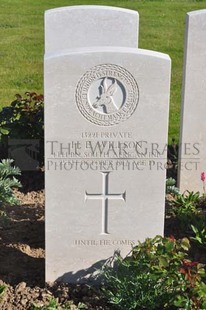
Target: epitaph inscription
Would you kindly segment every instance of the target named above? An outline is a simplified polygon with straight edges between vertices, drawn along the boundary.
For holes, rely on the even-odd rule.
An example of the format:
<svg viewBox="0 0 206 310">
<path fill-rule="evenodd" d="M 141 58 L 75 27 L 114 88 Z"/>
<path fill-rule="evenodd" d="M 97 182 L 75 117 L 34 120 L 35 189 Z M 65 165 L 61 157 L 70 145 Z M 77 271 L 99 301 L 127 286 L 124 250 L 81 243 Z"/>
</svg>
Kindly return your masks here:
<svg viewBox="0 0 206 310">
<path fill-rule="evenodd" d="M 126 201 L 126 191 L 123 193 L 117 194 L 119 193 L 109 193 L 109 176 L 110 172 L 109 171 L 100 172 L 102 173 L 103 180 L 102 181 L 102 193 L 96 194 L 88 194 L 86 191 L 85 195 L 85 199 L 93 199 L 97 200 L 101 199 L 102 201 L 102 229 L 101 234 L 109 234 L 108 229 L 108 201 L 109 199 L 122 200 Z"/>
<path fill-rule="evenodd" d="M 136 81 L 130 72 L 122 67 L 112 64 L 103 64 L 93 67 L 83 75 L 78 84 L 76 90 L 76 103 L 79 110 L 83 117 L 95 124 L 101 126 L 108 126 L 115 125 L 129 118 L 135 112 L 139 99 L 139 88 Z"/>
</svg>

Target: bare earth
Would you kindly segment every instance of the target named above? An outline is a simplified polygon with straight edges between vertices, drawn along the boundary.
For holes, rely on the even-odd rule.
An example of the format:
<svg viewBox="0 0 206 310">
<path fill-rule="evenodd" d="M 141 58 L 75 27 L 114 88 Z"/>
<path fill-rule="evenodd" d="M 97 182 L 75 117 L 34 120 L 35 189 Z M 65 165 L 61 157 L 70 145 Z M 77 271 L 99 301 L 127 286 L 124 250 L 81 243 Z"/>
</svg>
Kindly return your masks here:
<svg viewBox="0 0 206 310">
<path fill-rule="evenodd" d="M 6 291 L 0 298 L 0 309 L 5 310 L 9 310 L 34 309 L 34 304 L 39 309 L 46 304 L 48 305 L 51 300 L 55 298 L 58 303 L 63 304 L 67 303 L 68 309 L 77 309 L 80 302 L 85 305 L 83 309 L 105 309 L 110 309 L 99 296 L 99 292 L 85 286 L 73 285 L 47 284 L 46 287 L 44 282 L 45 250 L 44 213 L 44 190 L 39 191 L 32 191 L 25 194 L 17 191 L 17 195 L 21 203 L 19 206 L 5 206 L 4 211 L 6 215 L 0 217 L 0 285 L 7 285 Z M 63 309 L 60 305 L 58 309 Z"/>
</svg>

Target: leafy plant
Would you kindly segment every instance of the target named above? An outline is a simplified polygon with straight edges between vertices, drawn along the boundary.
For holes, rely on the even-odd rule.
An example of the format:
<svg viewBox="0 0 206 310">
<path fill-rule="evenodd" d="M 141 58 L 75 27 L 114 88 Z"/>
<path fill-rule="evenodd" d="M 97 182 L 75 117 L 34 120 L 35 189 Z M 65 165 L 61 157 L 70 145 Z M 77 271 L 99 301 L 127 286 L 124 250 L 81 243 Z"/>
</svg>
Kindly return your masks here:
<svg viewBox="0 0 206 310">
<path fill-rule="evenodd" d="M 51 299 L 48 305 L 46 306 L 47 305 L 40 307 L 39 307 L 35 305 L 34 304 L 32 308 L 30 309 L 32 310 L 57 310 L 58 308 L 58 304 L 56 300 L 57 299 Z"/>
<path fill-rule="evenodd" d="M 43 111 L 44 104 L 43 103 L 43 95 L 38 95 L 34 92 L 25 92 L 26 97 L 24 99 L 20 94 L 16 94 L 16 99 L 8 107 L 4 107 L 0 113 L 0 134 L 7 135 L 11 138 L 26 139 L 43 139 L 44 132 L 44 128 L 43 123 L 44 122 Z"/>
<path fill-rule="evenodd" d="M 16 99 L 8 106 L 4 107 L 0 113 L 0 127 L 1 147 L 1 151 L 4 155 L 4 156 L 8 157 L 8 139 L 18 139 L 18 144 L 20 139 L 39 140 L 38 159 L 41 166 L 44 161 L 44 108 L 43 95 L 38 95 L 34 92 L 26 92 L 24 98 L 20 94 L 16 94 Z"/>
<path fill-rule="evenodd" d="M 174 201 L 174 205 L 177 207 L 182 207 L 180 208 L 186 209 L 192 207 L 196 207 L 200 201 L 200 199 L 201 197 L 199 192 L 187 191 L 185 191 L 181 196 L 181 194 L 177 196 L 176 200 Z"/>
<path fill-rule="evenodd" d="M 21 183 L 14 177 L 16 176 L 21 174 L 21 173 L 19 169 L 20 168 L 14 167 L 12 165 L 13 160 L 9 159 L 3 159 L 0 163 L 0 205 L 4 203 L 15 204 L 19 203 L 18 202 L 12 189 L 15 188 L 21 187 Z"/>
<path fill-rule="evenodd" d="M 0 285 L 0 299 L 2 297 L 5 291 L 6 287 L 6 285 Z"/>
<path fill-rule="evenodd" d="M 195 233 L 195 237 L 191 237 L 191 241 L 192 240 L 197 243 L 201 245 L 206 245 L 206 227 L 204 226 L 196 227 L 193 225 L 191 225 L 191 227 L 194 233 Z"/>
<path fill-rule="evenodd" d="M 170 177 L 171 178 L 166 179 L 166 194 L 168 194 L 179 195 L 180 193 L 179 188 L 178 188 L 174 185 L 176 185 L 176 183 L 175 179 L 174 179 Z"/>
<path fill-rule="evenodd" d="M 176 309 L 180 307 L 184 309 L 203 309 L 200 307 L 204 304 L 205 296 L 205 285 L 202 280 L 205 275 L 205 271 L 202 265 L 187 259 L 187 253 L 190 247 L 189 240 L 185 238 L 179 241 L 175 240 L 173 237 L 169 238 L 164 238 L 159 235 L 152 239 L 148 239 L 134 247 L 129 255 L 125 259 L 118 255 L 104 267 L 102 274 L 104 281 L 104 287 L 103 291 L 109 302 L 117 308 L 121 310 L 130 309 L 138 310 L 147 309 L 155 310 L 160 309 Z"/>
<path fill-rule="evenodd" d="M 85 309 L 85 304 L 81 302 L 79 302 L 77 306 L 79 310 L 80 309 Z"/>
<path fill-rule="evenodd" d="M 32 306 L 31 310 L 55 310 L 60 309 L 60 305 L 59 304 L 56 300 L 57 299 L 52 298 L 49 303 L 50 304 L 39 307 L 35 305 Z M 77 308 L 74 304 L 73 301 L 67 301 L 65 304 L 61 305 L 61 309 L 65 309 L 72 310 L 79 308 L 77 309 L 85 309 L 85 304 L 81 302 L 78 303 Z"/>
<path fill-rule="evenodd" d="M 200 201 L 200 193 L 198 192 L 194 193 L 194 192 L 187 191 L 182 194 L 177 195 L 176 199 L 173 202 L 173 211 L 175 215 L 179 215 L 187 213 L 197 213 L 199 212 L 198 208 L 197 208 Z"/>
<path fill-rule="evenodd" d="M 202 211 L 200 207 L 201 199 L 200 193 L 198 192 L 192 192 L 186 191 L 185 193 L 177 195 L 175 199 L 171 202 L 171 211 L 172 215 L 174 215 L 179 222 L 182 231 L 189 230 L 191 230 L 191 225 L 192 225 L 196 226 L 198 222 L 202 222 Z"/>
</svg>

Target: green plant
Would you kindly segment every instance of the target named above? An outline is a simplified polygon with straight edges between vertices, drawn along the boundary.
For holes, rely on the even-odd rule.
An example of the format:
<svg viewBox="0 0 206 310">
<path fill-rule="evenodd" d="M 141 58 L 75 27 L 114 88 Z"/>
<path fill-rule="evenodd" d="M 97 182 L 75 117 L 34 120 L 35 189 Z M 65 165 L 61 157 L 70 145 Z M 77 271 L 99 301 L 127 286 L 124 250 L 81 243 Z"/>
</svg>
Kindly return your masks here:
<svg viewBox="0 0 206 310">
<path fill-rule="evenodd" d="M 152 239 L 147 239 L 133 248 L 131 252 L 126 258 L 122 258 L 120 255 L 116 255 L 113 262 L 110 261 L 103 269 L 102 274 L 104 281 L 104 286 L 103 291 L 109 302 L 114 305 L 117 309 L 123 310 L 128 309 L 140 310 L 147 309 L 155 310 L 159 309 L 176 309 L 180 307 L 184 309 L 202 309 L 206 295 L 204 294 L 205 286 L 202 280 L 205 275 L 205 271 L 202 265 L 187 259 L 187 253 L 190 247 L 189 240 L 185 238 L 178 241 L 173 238 L 164 238 L 159 235 Z"/>
<path fill-rule="evenodd" d="M 201 197 L 199 192 L 187 191 L 185 191 L 181 196 L 181 194 L 177 196 L 176 200 L 174 201 L 174 205 L 177 207 L 181 207 L 185 209 L 189 208 L 190 207 L 197 206 L 200 201 L 200 199 Z"/>
<path fill-rule="evenodd" d="M 80 302 L 79 302 L 77 306 L 79 310 L 80 309 L 85 309 L 85 307 L 86 307 L 84 303 Z"/>
<path fill-rule="evenodd" d="M 199 226 L 200 223 L 204 222 L 205 218 L 201 205 L 202 203 L 202 197 L 199 192 L 192 192 L 186 191 L 182 194 L 180 194 L 174 197 L 174 199 L 169 202 L 169 204 L 168 215 L 174 217 L 177 222 L 178 230 L 180 234 L 180 236 L 190 236 L 192 232 L 191 229 L 191 225 L 198 226 Z"/>
<path fill-rule="evenodd" d="M 31 310 L 57 310 L 58 308 L 58 304 L 56 300 L 57 299 L 51 299 L 48 305 L 46 306 L 47 305 L 39 307 L 35 305 L 32 306 Z"/>
<path fill-rule="evenodd" d="M 9 139 L 17 139 L 17 145 L 19 144 L 21 139 L 25 139 L 29 140 L 28 143 L 29 144 L 33 142 L 30 140 L 38 140 L 38 151 L 37 149 L 39 164 L 42 165 L 44 161 L 44 108 L 43 95 L 38 95 L 34 92 L 26 92 L 26 97 L 23 98 L 21 95 L 17 94 L 15 99 L 8 107 L 4 107 L 0 113 L 0 134 L 2 147 L 2 151 L 8 158 L 8 151 Z M 12 141 L 12 145 L 15 143 Z"/>
<path fill-rule="evenodd" d="M 67 300 L 69 301 L 65 301 L 67 302 L 62 305 L 62 309 L 72 310 L 76 310 L 76 306 L 74 304 L 73 300 Z"/>
<path fill-rule="evenodd" d="M 200 194 L 201 193 L 197 192 L 196 193 L 187 191 L 185 193 L 181 194 L 180 193 L 172 203 L 173 205 L 173 209 L 172 207 L 173 212 L 177 217 L 181 217 L 183 215 L 192 215 L 197 214 L 201 211 L 200 210 L 198 207 L 198 205 L 200 201 Z"/>
<path fill-rule="evenodd" d="M 38 95 L 34 92 L 26 92 L 26 97 L 22 99 L 22 96 L 17 93 L 16 98 L 8 107 L 4 107 L 0 113 L 0 133 L 4 135 L 8 135 L 9 138 L 24 139 L 43 139 L 44 132 L 43 121 L 43 95 Z"/>
<path fill-rule="evenodd" d="M 18 202 L 12 189 L 15 188 L 21 187 L 21 183 L 14 177 L 16 176 L 21 174 L 21 173 L 19 169 L 20 168 L 14 167 L 12 165 L 13 160 L 9 159 L 3 159 L 0 163 L 0 205 L 4 203 L 13 204 L 17 204 Z"/>
<path fill-rule="evenodd" d="M 171 178 L 166 179 L 166 194 L 168 194 L 179 195 L 180 193 L 179 188 L 178 188 L 174 185 L 176 185 L 176 183 L 175 179 L 174 179 L 170 177 Z"/>
<path fill-rule="evenodd" d="M 6 285 L 0 285 L 0 299 L 2 297 L 5 291 L 6 287 Z"/>
<path fill-rule="evenodd" d="M 196 227 L 193 225 L 191 225 L 191 227 L 194 233 L 195 233 L 195 237 L 191 237 L 191 241 L 192 240 L 197 243 L 201 245 L 206 245 L 206 229 L 205 225 L 201 227 L 200 225 L 200 227 Z"/>
<path fill-rule="evenodd" d="M 31 310 L 55 310 L 59 309 L 60 305 L 59 304 L 56 300 L 57 299 L 52 298 L 49 303 L 50 304 L 39 307 L 35 305 L 34 304 L 31 308 Z M 61 305 L 61 309 L 66 309 L 70 310 L 77 309 L 85 309 L 85 304 L 81 302 L 80 301 L 76 307 L 73 302 L 74 301 L 67 301 L 65 304 Z"/>
</svg>

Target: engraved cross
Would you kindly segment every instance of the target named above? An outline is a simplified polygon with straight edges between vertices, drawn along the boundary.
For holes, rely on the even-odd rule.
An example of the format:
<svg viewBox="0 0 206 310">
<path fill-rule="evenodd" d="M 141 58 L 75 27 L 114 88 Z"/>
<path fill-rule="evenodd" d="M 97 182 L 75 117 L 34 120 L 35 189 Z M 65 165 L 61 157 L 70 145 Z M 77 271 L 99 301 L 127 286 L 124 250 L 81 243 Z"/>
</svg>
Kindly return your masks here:
<svg viewBox="0 0 206 310">
<path fill-rule="evenodd" d="M 110 172 L 108 171 L 104 171 L 106 172 L 101 172 L 102 174 L 103 179 L 102 180 L 102 193 L 96 194 L 87 194 L 89 193 L 85 192 L 85 200 L 90 199 L 96 200 L 101 199 L 102 201 L 102 230 L 101 234 L 108 234 L 108 201 L 109 199 L 118 200 L 126 200 L 126 191 L 123 193 L 119 194 L 112 193 L 114 194 L 109 193 L 109 176 Z"/>
</svg>

